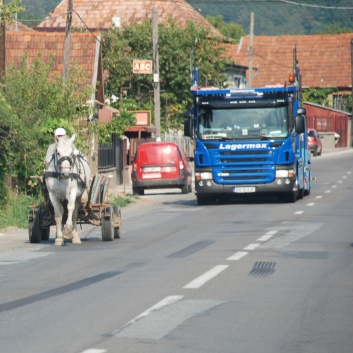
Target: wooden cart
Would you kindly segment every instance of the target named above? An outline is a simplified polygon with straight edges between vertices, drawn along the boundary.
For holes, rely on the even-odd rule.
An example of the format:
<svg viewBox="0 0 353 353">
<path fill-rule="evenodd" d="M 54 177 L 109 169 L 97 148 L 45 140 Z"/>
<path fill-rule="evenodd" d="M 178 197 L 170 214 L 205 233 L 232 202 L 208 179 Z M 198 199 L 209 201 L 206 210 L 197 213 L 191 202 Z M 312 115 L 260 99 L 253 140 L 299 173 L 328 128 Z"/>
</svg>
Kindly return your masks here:
<svg viewBox="0 0 353 353">
<path fill-rule="evenodd" d="M 111 205 L 108 201 L 108 190 L 110 178 L 108 175 L 99 174 L 93 178 L 86 202 L 82 202 L 78 212 L 77 224 L 89 224 L 97 226 L 101 226 L 102 241 L 111 241 L 120 238 L 122 228 L 121 211 L 120 207 L 116 205 Z M 55 225 L 54 210 L 50 200 L 48 191 L 45 184 L 45 179 L 41 176 L 33 176 L 32 179 L 38 179 L 45 201 L 39 205 L 29 205 L 28 226 L 29 241 L 32 243 L 38 243 L 49 239 L 50 235 L 50 226 Z M 62 204 L 66 210 L 62 220 L 64 225 L 67 217 L 67 212 L 66 201 Z"/>
</svg>

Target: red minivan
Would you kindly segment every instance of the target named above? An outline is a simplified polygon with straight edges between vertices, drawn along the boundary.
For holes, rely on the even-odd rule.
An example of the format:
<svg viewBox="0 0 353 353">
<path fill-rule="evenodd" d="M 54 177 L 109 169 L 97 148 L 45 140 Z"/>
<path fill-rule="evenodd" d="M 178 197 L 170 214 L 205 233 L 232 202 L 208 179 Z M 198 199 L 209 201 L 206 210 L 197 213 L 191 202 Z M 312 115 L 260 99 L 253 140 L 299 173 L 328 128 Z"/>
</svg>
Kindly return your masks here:
<svg viewBox="0 0 353 353">
<path fill-rule="evenodd" d="M 135 154 L 131 176 L 133 189 L 133 194 L 142 195 L 144 194 L 145 189 L 180 188 L 183 194 L 187 194 L 188 192 L 192 192 L 192 170 L 189 164 L 189 160 L 184 150 L 177 144 L 173 142 L 152 142 L 141 144 L 137 149 Z"/>
</svg>

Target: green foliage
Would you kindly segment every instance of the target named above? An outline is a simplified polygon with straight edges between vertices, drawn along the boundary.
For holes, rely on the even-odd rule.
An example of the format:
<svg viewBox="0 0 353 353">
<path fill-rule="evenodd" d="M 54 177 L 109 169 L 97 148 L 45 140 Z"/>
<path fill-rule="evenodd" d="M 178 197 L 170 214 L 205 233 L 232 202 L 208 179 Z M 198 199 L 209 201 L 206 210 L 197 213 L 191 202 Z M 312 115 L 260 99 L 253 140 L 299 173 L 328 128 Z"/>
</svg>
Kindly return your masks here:
<svg viewBox="0 0 353 353">
<path fill-rule="evenodd" d="M 342 32 L 336 32 L 333 27 L 333 32 L 326 32 L 332 24 L 338 24 L 352 32 L 353 28 L 351 17 L 351 11 L 335 9 L 341 7 L 353 6 L 351 1 L 343 0 L 306 0 L 289 3 L 274 1 L 251 1 L 231 0 L 227 1 L 211 0 L 185 0 L 205 17 L 222 16 L 225 23 L 235 24 L 243 29 L 248 33 L 250 29 L 250 13 L 254 11 L 255 17 L 255 24 L 254 29 L 256 35 L 312 34 L 319 33 L 344 33 Z M 34 22 L 23 22 L 30 26 L 36 25 L 42 19 L 62 1 L 58 0 L 21 0 L 26 10 L 19 15 L 19 20 L 39 20 Z M 303 6 L 306 4 L 318 7 Z M 231 35 L 228 37 L 238 39 Z M 221 28 L 217 28 L 222 32 Z"/>
<path fill-rule="evenodd" d="M 336 91 L 336 89 L 328 88 L 321 88 L 317 89 L 313 88 L 309 88 L 307 89 L 303 89 L 302 97 L 303 101 L 305 101 L 321 105 L 330 105 L 328 100 L 328 96 L 334 92 Z"/>
<path fill-rule="evenodd" d="M 192 104 L 189 92 L 191 82 L 190 77 L 192 64 L 198 65 L 202 84 L 216 85 L 224 82 L 224 77 L 221 73 L 225 71 L 225 60 L 220 57 L 222 49 L 218 47 L 215 39 L 208 38 L 207 33 L 204 29 L 197 27 L 193 23 L 189 23 L 186 28 L 181 28 L 171 18 L 167 23 L 159 25 L 159 57 L 161 96 L 161 125 L 162 129 L 171 128 L 180 128 L 182 124 L 184 108 Z M 150 21 L 146 20 L 139 24 L 122 28 L 115 28 L 103 34 L 103 56 L 104 66 L 109 72 L 109 78 L 105 82 L 105 91 L 107 95 L 119 96 L 122 89 L 126 90 L 128 97 L 137 100 L 139 109 L 152 110 L 153 94 L 153 75 L 133 75 L 131 70 L 133 59 L 153 60 L 152 45 L 152 27 Z M 125 107 L 125 100 L 122 105 Z"/>
<path fill-rule="evenodd" d="M 59 0 L 22 0 L 22 2 L 25 8 L 25 12 L 21 14 L 20 20 L 23 18 L 27 18 L 44 19 L 48 14 L 50 12 L 62 1 Z"/>
<path fill-rule="evenodd" d="M 7 134 L 2 142 L 9 153 L 3 171 L 4 175 L 17 177 L 20 191 L 27 191 L 27 184 L 31 175 L 42 175 L 43 161 L 48 145 L 53 142 L 53 133 L 56 127 L 64 127 L 70 136 L 73 132 L 80 133 L 80 128 L 78 124 L 79 119 L 89 116 L 89 110 L 86 104 L 87 97 L 91 95 L 92 89 L 87 86 L 87 77 L 79 67 L 72 67 L 70 74 L 70 79 L 65 83 L 61 77 L 52 74 L 53 57 L 49 62 L 44 62 L 40 54 L 29 67 L 26 62 L 28 57 L 24 57 L 19 68 L 10 67 L 6 75 L 3 79 L 0 92 L 11 110 L 6 112 L 7 120 L 0 120 L 0 130 L 12 132 Z M 77 144 L 83 143 L 78 138 Z"/>
<path fill-rule="evenodd" d="M 248 34 L 250 31 L 250 16 L 252 11 L 254 14 L 254 29 L 255 35 L 293 35 L 323 33 L 329 24 L 339 23 L 343 27 L 350 28 L 351 33 L 353 31 L 352 16 L 351 11 L 335 9 L 341 7 L 353 6 L 352 1 L 342 0 L 302 0 L 290 2 L 268 1 L 251 1 L 231 0 L 227 1 L 211 0 L 206 1 L 200 0 L 185 0 L 205 17 L 217 15 L 222 15 L 225 22 L 233 22 L 239 24 Z M 317 7 L 302 6 L 306 4 Z"/>
<path fill-rule="evenodd" d="M 17 150 L 17 140 L 21 140 L 19 133 L 20 133 L 21 129 L 18 118 L 11 108 L 7 103 L 4 98 L 0 93 L 0 152 L 0 203 L 6 199 L 7 193 L 6 181 L 11 171 L 12 166 L 17 158 L 20 158 L 17 155 L 18 151 Z"/>
<path fill-rule="evenodd" d="M 330 24 L 320 33 L 325 34 L 336 34 L 347 33 L 351 33 L 352 31 L 352 29 L 348 27 L 343 27 L 342 24 L 338 23 L 333 23 L 331 24 Z"/>
<path fill-rule="evenodd" d="M 7 4 L 3 4 L 3 2 L 0 2 L 0 15 L 1 13 L 0 19 L 0 23 L 13 23 L 14 21 L 14 15 L 21 12 L 25 11 L 25 7 L 21 6 L 21 0 L 14 0 Z"/>
<path fill-rule="evenodd" d="M 137 200 L 138 196 L 134 195 L 123 195 L 113 196 L 111 195 L 109 199 L 109 203 L 112 205 L 117 205 L 121 207 L 125 207 L 132 203 L 135 203 Z"/>
<path fill-rule="evenodd" d="M 241 25 L 237 24 L 233 22 L 225 22 L 222 15 L 217 15 L 219 16 L 206 16 L 206 19 L 217 29 L 224 35 L 228 38 L 233 39 L 234 42 L 238 43 L 241 37 L 245 35 L 245 33 Z"/>
<path fill-rule="evenodd" d="M 17 195 L 11 192 L 10 192 L 7 198 L 6 204 L 5 202 L 0 209 L 0 230 L 5 230 L 11 227 L 24 228 L 28 228 L 28 218 L 29 204 L 39 204 L 39 200 L 37 198 L 22 194 Z"/>
<path fill-rule="evenodd" d="M 104 144 L 108 144 L 112 142 L 112 133 L 115 133 L 121 136 L 123 136 L 126 129 L 132 125 L 135 125 L 136 121 L 135 116 L 124 109 L 119 115 L 115 117 L 109 122 L 104 124 L 99 124 L 98 122 L 92 123 L 96 125 L 92 126 L 98 133 L 99 137 L 99 143 Z"/>
</svg>

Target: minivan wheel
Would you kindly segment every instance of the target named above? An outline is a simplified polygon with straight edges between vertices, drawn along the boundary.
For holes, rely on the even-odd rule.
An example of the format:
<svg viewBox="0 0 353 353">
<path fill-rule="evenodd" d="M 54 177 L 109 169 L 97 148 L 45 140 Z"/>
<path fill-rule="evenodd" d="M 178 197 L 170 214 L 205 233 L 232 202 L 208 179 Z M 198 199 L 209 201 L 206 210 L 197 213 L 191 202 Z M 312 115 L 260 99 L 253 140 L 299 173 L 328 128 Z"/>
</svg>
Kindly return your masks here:
<svg viewBox="0 0 353 353">
<path fill-rule="evenodd" d="M 132 188 L 133 194 L 134 195 L 144 195 L 144 188 L 140 187 L 134 187 Z"/>
</svg>

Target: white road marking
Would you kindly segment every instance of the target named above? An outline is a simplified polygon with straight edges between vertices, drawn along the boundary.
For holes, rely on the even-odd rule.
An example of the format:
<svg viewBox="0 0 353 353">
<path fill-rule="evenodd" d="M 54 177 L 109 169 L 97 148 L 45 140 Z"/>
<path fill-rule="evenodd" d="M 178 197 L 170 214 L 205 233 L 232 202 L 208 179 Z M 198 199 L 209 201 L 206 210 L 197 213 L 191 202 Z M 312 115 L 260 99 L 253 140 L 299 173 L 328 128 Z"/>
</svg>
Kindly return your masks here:
<svg viewBox="0 0 353 353">
<path fill-rule="evenodd" d="M 337 188 L 337 185 L 332 185 L 332 188 Z"/>
<path fill-rule="evenodd" d="M 237 252 L 233 255 L 227 258 L 227 260 L 234 261 L 232 260 L 236 261 L 239 260 L 248 254 L 249 254 L 249 252 L 245 252 L 239 251 Z"/>
<path fill-rule="evenodd" d="M 264 235 L 257 239 L 257 241 L 264 242 L 269 240 L 273 235 L 277 233 L 277 230 L 271 230 L 273 231 L 269 231 Z"/>
<path fill-rule="evenodd" d="M 340 179 L 337 183 L 341 184 L 342 182 Z"/>
<path fill-rule="evenodd" d="M 306 205 L 310 207 L 315 205 L 315 203 L 309 203 Z"/>
<path fill-rule="evenodd" d="M 317 197 L 316 195 L 316 199 L 321 199 L 322 197 L 322 195 L 318 195 Z"/>
<path fill-rule="evenodd" d="M 326 190 L 325 193 L 331 193 L 331 190 Z"/>
<path fill-rule="evenodd" d="M 183 298 L 185 296 L 181 295 L 176 295 L 174 296 L 169 296 L 165 298 L 142 313 L 129 322 L 121 328 L 112 332 L 111 335 L 115 335 L 119 332 L 123 330 L 124 328 L 133 324 L 139 320 L 149 315 L 154 311 L 156 311 L 166 306 L 174 304 L 177 301 Z"/>
<path fill-rule="evenodd" d="M 344 176 L 341 178 L 346 179 L 347 179 L 347 176 Z"/>
<path fill-rule="evenodd" d="M 284 235 L 272 239 L 266 243 L 261 245 L 261 249 L 269 249 L 273 250 L 276 249 L 280 249 L 296 242 L 306 236 L 310 235 L 321 228 L 324 223 L 306 222 L 288 222 L 286 221 L 277 226 L 278 230 L 282 232 Z"/>
<path fill-rule="evenodd" d="M 106 350 L 98 349 L 89 349 L 82 352 L 83 353 L 102 353 L 106 352 Z"/>
<path fill-rule="evenodd" d="M 243 250 L 247 250 L 251 251 L 256 249 L 260 244 L 254 243 L 252 244 L 250 244 L 243 248 Z"/>
<path fill-rule="evenodd" d="M 273 235 L 271 234 L 266 234 L 262 236 L 257 239 L 256 241 L 260 242 L 264 242 L 270 239 Z"/>
<path fill-rule="evenodd" d="M 199 315 L 215 307 L 224 303 L 224 301 L 205 299 L 192 299 L 179 301 L 171 305 L 163 306 L 158 310 L 154 310 L 147 316 L 145 316 L 139 320 L 125 326 L 116 332 L 115 337 L 121 337 L 143 339 L 161 339 L 167 335 L 171 331 L 193 316 Z"/>
<path fill-rule="evenodd" d="M 304 213 L 304 211 L 297 211 L 293 214 L 298 214 L 299 215 Z"/>
<path fill-rule="evenodd" d="M 185 286 L 182 288 L 189 289 L 196 289 L 200 287 L 207 282 L 229 267 L 229 265 L 217 265 L 207 272 L 197 278 L 189 283 Z"/>
</svg>

